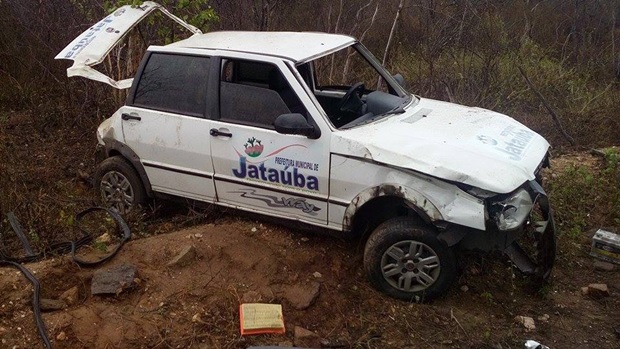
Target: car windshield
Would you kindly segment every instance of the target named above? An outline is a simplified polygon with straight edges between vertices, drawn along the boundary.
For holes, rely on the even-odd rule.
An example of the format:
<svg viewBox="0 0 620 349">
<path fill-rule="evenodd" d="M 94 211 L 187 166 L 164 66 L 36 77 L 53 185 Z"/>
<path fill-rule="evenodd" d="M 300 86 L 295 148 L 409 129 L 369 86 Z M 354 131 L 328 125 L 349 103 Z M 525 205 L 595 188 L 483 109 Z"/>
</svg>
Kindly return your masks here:
<svg viewBox="0 0 620 349">
<path fill-rule="evenodd" d="M 405 90 L 380 64 L 368 50 L 358 43 L 335 52 L 296 66 L 299 72 L 314 94 L 333 125 L 339 129 L 345 129 L 374 121 L 386 116 L 404 112 L 404 107 L 411 101 L 412 95 Z"/>
</svg>

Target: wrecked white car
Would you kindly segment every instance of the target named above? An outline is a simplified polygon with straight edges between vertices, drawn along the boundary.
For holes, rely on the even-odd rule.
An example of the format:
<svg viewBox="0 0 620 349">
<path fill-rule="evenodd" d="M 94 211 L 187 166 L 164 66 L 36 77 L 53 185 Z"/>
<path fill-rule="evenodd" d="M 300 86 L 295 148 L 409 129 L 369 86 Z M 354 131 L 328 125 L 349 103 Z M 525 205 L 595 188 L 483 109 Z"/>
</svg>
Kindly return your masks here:
<svg viewBox="0 0 620 349">
<path fill-rule="evenodd" d="M 124 212 L 152 197 L 181 197 L 300 222 L 341 232 L 350 232 L 367 238 L 364 254 L 364 268 L 372 285 L 391 296 L 410 301 L 425 301 L 444 294 L 457 276 L 456 248 L 505 252 L 522 272 L 544 279 L 549 276 L 555 253 L 554 225 L 547 197 L 541 186 L 540 170 L 547 165 L 549 144 L 539 135 L 513 119 L 500 113 L 418 97 L 406 91 L 399 80 L 388 73 L 364 46 L 350 36 L 295 32 L 216 32 L 204 34 L 187 25 L 196 34 L 166 46 L 150 46 L 133 81 L 116 82 L 91 68 L 148 12 L 161 7 L 148 1 L 139 8 L 124 6 L 88 30 L 56 57 L 75 60 L 68 73 L 103 81 L 117 88 L 130 87 L 125 105 L 100 125 L 97 135 L 102 160 L 96 172 L 96 184 L 105 204 Z"/>
</svg>

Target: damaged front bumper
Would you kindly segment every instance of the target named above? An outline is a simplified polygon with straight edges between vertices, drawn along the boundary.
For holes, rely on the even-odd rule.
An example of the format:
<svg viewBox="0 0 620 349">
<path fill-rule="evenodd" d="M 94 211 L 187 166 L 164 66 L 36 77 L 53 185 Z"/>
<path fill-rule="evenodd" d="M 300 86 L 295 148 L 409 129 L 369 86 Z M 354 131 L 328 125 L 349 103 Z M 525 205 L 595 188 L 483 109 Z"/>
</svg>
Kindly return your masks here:
<svg viewBox="0 0 620 349">
<path fill-rule="evenodd" d="M 520 239 L 512 241 L 503 251 L 517 267 L 523 273 L 534 276 L 542 281 L 547 280 L 551 273 L 552 268 L 554 264 L 556 252 L 556 232 L 552 209 L 551 209 L 548 197 L 543 189 L 535 180 L 529 183 L 529 190 L 535 197 L 535 206 L 533 211 L 531 217 L 540 219 L 533 222 L 527 222 L 523 229 Z M 530 246 L 522 246 L 526 244 Z"/>
<path fill-rule="evenodd" d="M 439 236 L 462 238 L 459 242 L 460 248 L 467 250 L 498 251 L 507 255 L 519 270 L 525 274 L 534 276 L 538 281 L 543 281 L 549 278 L 555 260 L 556 248 L 555 223 L 547 194 L 537 181 L 532 180 L 520 188 L 511 195 L 506 195 L 501 198 L 489 199 L 486 205 L 488 213 L 485 231 L 477 230 L 460 230 L 455 229 Z M 532 200 L 525 204 L 527 210 L 526 215 L 522 216 L 523 221 L 519 223 L 510 229 L 500 229 L 506 225 L 506 218 L 508 210 L 515 209 L 509 204 L 516 201 L 511 199 L 521 190 L 526 190 Z M 453 241 L 450 245 L 457 242 Z M 524 208 L 520 207 L 516 210 Z"/>
</svg>

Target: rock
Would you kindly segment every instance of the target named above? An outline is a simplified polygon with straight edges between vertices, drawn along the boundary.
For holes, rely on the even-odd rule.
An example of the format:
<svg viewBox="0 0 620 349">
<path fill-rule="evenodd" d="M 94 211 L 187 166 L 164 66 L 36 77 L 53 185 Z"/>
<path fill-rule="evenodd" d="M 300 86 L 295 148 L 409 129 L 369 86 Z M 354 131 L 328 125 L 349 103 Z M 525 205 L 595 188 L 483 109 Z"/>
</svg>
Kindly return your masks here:
<svg viewBox="0 0 620 349">
<path fill-rule="evenodd" d="M 241 302 L 244 303 L 258 303 L 262 300 L 262 296 L 259 292 L 251 290 L 246 292 L 245 292 L 241 298 Z"/>
<path fill-rule="evenodd" d="M 537 319 L 542 322 L 548 322 L 550 317 L 548 314 L 544 314 L 540 316 Z"/>
<path fill-rule="evenodd" d="M 589 292 L 589 290 L 587 286 L 586 287 L 582 287 L 581 289 L 581 293 L 583 296 L 587 296 Z"/>
<path fill-rule="evenodd" d="M 199 313 L 194 314 L 191 320 L 194 323 L 201 323 L 202 321 L 201 317 Z"/>
<path fill-rule="evenodd" d="M 101 235 L 95 240 L 98 243 L 104 243 L 106 244 L 111 242 L 111 236 L 107 233 L 105 233 Z"/>
<path fill-rule="evenodd" d="M 464 285 L 460 287 L 461 291 L 466 292 L 470 291 L 469 290 L 469 287 L 466 285 Z"/>
<path fill-rule="evenodd" d="M 70 306 L 76 304 L 79 298 L 79 290 L 77 286 L 74 286 L 63 293 L 60 297 L 60 299 L 64 301 L 66 304 Z"/>
<path fill-rule="evenodd" d="M 315 278 L 322 278 L 322 274 L 319 272 L 314 272 L 313 275 Z"/>
<path fill-rule="evenodd" d="M 309 240 L 310 239 L 306 237 L 302 237 L 300 240 L 303 242 L 308 242 Z"/>
<path fill-rule="evenodd" d="M 616 267 L 614 264 L 602 261 L 596 261 L 595 260 L 594 265 L 595 270 L 609 272 L 613 271 L 617 268 Z"/>
<path fill-rule="evenodd" d="M 88 172 L 86 172 L 80 169 L 77 169 L 77 177 L 81 180 L 85 182 L 88 182 L 91 177 Z"/>
<path fill-rule="evenodd" d="M 534 319 L 530 317 L 522 316 L 516 316 L 514 320 L 518 323 L 522 325 L 523 325 L 526 330 L 526 332 L 532 331 L 536 329 Z"/>
<path fill-rule="evenodd" d="M 253 233 L 257 232 L 257 228 L 256 227 L 252 227 L 251 230 L 252 234 Z"/>
<path fill-rule="evenodd" d="M 328 339 L 322 338 L 321 341 L 321 347 L 324 348 L 344 348 L 349 347 L 344 343 L 348 343 L 348 340 L 344 338 Z"/>
<path fill-rule="evenodd" d="M 126 264 L 123 264 L 119 266 L 95 271 L 91 284 L 91 295 L 112 294 L 118 294 L 125 290 L 133 288 L 135 284 L 134 281 L 136 278 L 137 270 L 135 266 Z"/>
<path fill-rule="evenodd" d="M 320 283 L 316 282 L 312 282 L 311 284 L 307 285 L 300 285 L 286 286 L 283 290 L 284 292 L 284 296 L 293 307 L 298 310 L 302 310 L 306 309 L 311 306 L 318 296 L 320 291 Z"/>
<path fill-rule="evenodd" d="M 315 333 L 299 326 L 295 326 L 294 331 L 294 344 L 296 347 L 311 348 L 321 348 L 321 338 Z"/>
<path fill-rule="evenodd" d="M 8 331 L 5 327 L 0 327 L 0 337 L 4 336 Z"/>
<path fill-rule="evenodd" d="M 40 309 L 43 311 L 54 311 L 63 309 L 68 306 L 67 305 L 63 300 L 53 299 L 47 299 L 44 298 L 40 299 Z"/>
<path fill-rule="evenodd" d="M 57 340 L 59 341 L 63 341 L 67 339 L 66 333 L 63 331 L 61 331 L 56 337 Z"/>
<path fill-rule="evenodd" d="M 189 245 L 184 248 L 174 259 L 167 264 L 168 267 L 182 267 L 187 265 L 191 263 L 195 259 L 196 255 L 196 250 L 193 245 Z"/>
<path fill-rule="evenodd" d="M 587 288 L 587 292 L 586 294 L 591 297 L 596 299 L 600 298 L 607 297 L 610 295 L 608 288 L 606 284 L 589 284 Z"/>
</svg>

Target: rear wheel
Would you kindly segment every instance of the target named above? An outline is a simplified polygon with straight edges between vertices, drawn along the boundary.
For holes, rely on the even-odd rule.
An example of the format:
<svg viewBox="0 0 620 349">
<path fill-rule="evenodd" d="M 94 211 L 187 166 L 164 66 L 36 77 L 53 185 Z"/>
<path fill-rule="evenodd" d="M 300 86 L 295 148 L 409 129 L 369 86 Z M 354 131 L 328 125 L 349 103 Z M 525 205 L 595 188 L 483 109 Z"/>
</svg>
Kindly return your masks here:
<svg viewBox="0 0 620 349">
<path fill-rule="evenodd" d="M 397 217 L 389 220 L 380 225 L 371 235 L 366 244 L 364 254 L 364 267 L 371 283 L 374 287 L 390 296 L 408 301 L 423 302 L 443 295 L 454 281 L 456 276 L 456 259 L 452 250 L 444 243 L 437 239 L 437 234 L 430 229 L 421 225 L 410 217 Z"/>
<path fill-rule="evenodd" d="M 95 186 L 99 191 L 104 206 L 112 208 L 122 214 L 129 212 L 135 209 L 140 205 L 145 203 L 147 198 L 143 184 L 139 176 L 133 167 L 125 160 L 118 156 L 114 156 L 107 159 L 100 163 L 95 175 Z"/>
</svg>

